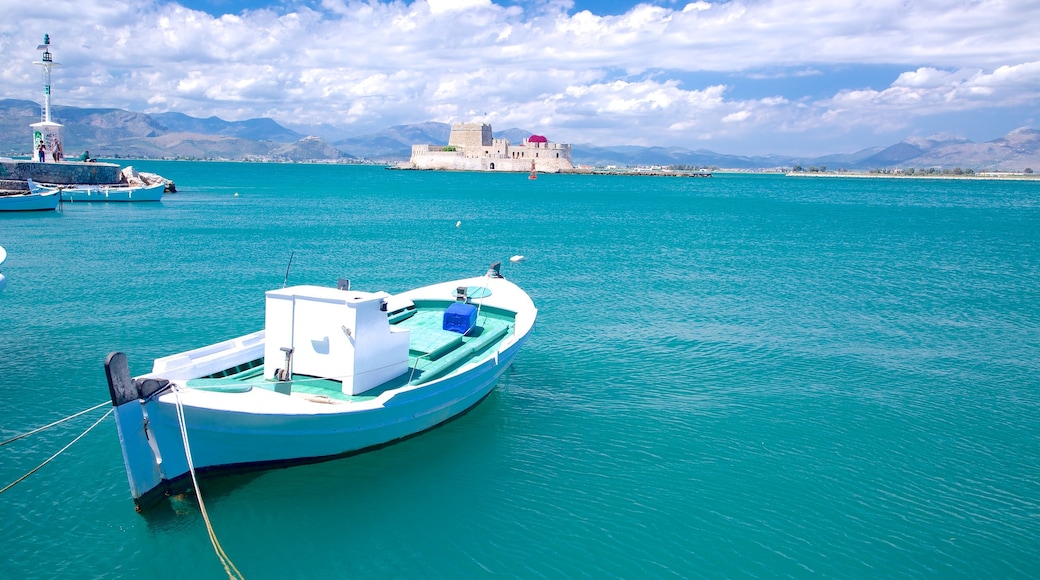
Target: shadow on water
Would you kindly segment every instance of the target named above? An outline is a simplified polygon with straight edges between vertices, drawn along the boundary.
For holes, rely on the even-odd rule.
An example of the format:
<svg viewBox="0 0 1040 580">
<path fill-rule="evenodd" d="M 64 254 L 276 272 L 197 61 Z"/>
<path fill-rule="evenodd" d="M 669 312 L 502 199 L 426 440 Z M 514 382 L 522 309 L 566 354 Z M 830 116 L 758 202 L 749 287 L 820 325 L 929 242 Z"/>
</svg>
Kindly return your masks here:
<svg viewBox="0 0 1040 580">
<path fill-rule="evenodd" d="M 159 531 L 195 525 L 194 518 L 185 519 L 185 516 L 197 514 L 200 510 L 198 499 L 189 479 L 178 481 L 178 486 L 169 496 L 165 496 L 140 510 L 140 514 L 144 519 L 149 529 Z M 245 473 L 223 474 L 204 474 L 199 476 L 199 486 L 205 502 L 218 503 L 237 491 L 263 476 L 268 470 L 258 470 Z"/>
</svg>

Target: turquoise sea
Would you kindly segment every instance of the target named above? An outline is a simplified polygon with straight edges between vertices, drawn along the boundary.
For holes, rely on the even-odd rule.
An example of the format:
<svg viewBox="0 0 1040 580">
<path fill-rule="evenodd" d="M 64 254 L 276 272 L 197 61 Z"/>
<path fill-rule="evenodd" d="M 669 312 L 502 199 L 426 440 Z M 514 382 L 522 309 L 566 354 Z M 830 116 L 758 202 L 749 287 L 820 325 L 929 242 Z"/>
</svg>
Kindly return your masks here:
<svg viewBox="0 0 1040 580">
<path fill-rule="evenodd" d="M 263 326 L 263 291 L 281 286 L 292 253 L 289 283 L 331 284 L 347 276 L 355 288 L 393 291 L 484 272 L 493 261 L 503 261 L 503 274 L 527 289 L 541 310 L 534 334 L 490 397 L 464 416 L 423 435 L 371 453 L 320 464 L 205 480 L 202 494 L 219 542 L 246 578 L 520 577 L 525 578 L 789 577 L 1040 578 L 1040 182 L 897 179 L 820 179 L 720 174 L 711 179 L 495 174 L 388 171 L 378 167 L 136 161 L 135 168 L 172 178 L 179 189 L 159 204 L 66 204 L 61 213 L 0 214 L 0 243 L 10 254 L 2 268 L 10 283 L 0 295 L 0 439 L 6 439 L 108 400 L 102 360 L 113 349 L 127 352 L 133 373 L 146 372 L 154 358 L 250 332 Z M 177 497 L 160 509 L 138 515 L 130 497 L 112 416 L 64 453 L 0 497 L 1 578 L 225 578 L 193 495 Z M 105 408 L 0 448 L 0 488 L 40 464 L 102 416 Z"/>
</svg>

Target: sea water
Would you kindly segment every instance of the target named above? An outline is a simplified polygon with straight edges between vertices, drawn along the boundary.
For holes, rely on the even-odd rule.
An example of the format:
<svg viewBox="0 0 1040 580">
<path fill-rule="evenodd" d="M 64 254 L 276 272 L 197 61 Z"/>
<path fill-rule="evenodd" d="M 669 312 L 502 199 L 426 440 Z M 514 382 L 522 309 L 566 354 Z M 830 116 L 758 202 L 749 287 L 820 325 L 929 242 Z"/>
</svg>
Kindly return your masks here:
<svg viewBox="0 0 1040 580">
<path fill-rule="evenodd" d="M 332 285 L 344 276 L 358 289 L 391 291 L 482 273 L 501 260 L 504 275 L 528 291 L 540 310 L 535 331 L 492 395 L 464 416 L 411 440 L 359 456 L 307 466 L 203 480 L 203 497 L 219 543 L 248 578 L 837 576 L 842 577 L 1038 577 L 1040 566 L 1040 183 L 1019 181 L 803 178 L 722 174 L 704 178 L 499 174 L 388 171 L 378 167 L 139 161 L 135 167 L 174 179 L 178 191 L 156 204 L 64 204 L 61 212 L 0 214 L 0 244 L 6 248 L 8 286 L 0 295 L 0 439 L 6 439 L 108 400 L 102 364 L 109 351 L 125 351 L 135 374 L 148 371 L 153 359 L 262 328 L 264 291 L 287 283 Z M 0 497 L 1 577 L 224 578 L 194 494 L 182 495 L 143 515 L 133 511 L 114 422 L 109 416 L 68 450 Z M 7 485 L 46 460 L 103 415 L 106 407 L 0 448 L 0 486 Z"/>
</svg>

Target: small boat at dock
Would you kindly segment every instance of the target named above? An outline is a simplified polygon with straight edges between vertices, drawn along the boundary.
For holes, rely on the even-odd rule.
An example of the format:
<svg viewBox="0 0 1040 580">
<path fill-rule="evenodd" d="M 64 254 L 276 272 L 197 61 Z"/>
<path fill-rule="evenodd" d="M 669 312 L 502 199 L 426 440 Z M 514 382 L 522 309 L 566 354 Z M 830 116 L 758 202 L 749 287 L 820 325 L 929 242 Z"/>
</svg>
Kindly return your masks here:
<svg viewBox="0 0 1040 580">
<path fill-rule="evenodd" d="M 161 183 L 146 185 L 127 185 L 123 184 L 109 185 L 87 185 L 83 184 L 71 185 L 53 185 L 45 186 L 31 181 L 29 189 L 46 187 L 59 189 L 62 201 L 73 202 L 134 202 L 161 201 L 166 187 L 166 183 Z"/>
<path fill-rule="evenodd" d="M 46 188 L 38 187 L 34 190 L 8 193 L 0 195 L 0 211 L 51 211 L 56 210 L 61 198 L 57 188 Z"/>
<path fill-rule="evenodd" d="M 265 328 L 241 337 L 154 360 L 151 372 L 132 379 L 125 354 L 109 353 L 105 367 L 132 496 L 139 510 L 190 485 L 196 474 L 231 472 L 320 461 L 358 453 L 418 434 L 451 419 L 482 401 L 509 367 L 533 328 L 538 311 L 529 296 L 519 287 L 501 276 L 497 262 L 485 276 L 444 282 L 396 294 L 352 290 L 347 279 L 333 287 L 297 286 L 266 291 Z"/>
</svg>

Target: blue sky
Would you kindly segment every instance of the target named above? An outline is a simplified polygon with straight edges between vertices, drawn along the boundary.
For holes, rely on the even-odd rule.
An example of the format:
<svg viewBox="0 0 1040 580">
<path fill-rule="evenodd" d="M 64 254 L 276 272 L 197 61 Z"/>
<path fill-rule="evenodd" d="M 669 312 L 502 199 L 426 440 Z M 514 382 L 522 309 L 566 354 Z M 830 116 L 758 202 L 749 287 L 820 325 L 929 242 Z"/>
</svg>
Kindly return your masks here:
<svg viewBox="0 0 1040 580">
<path fill-rule="evenodd" d="M 44 7 L 19 0 L 0 0 L 0 52 L 5 60 L 0 98 L 42 100 L 37 44 L 49 32 L 57 62 L 52 81 L 54 104 L 84 107 L 114 107 L 149 113 L 172 111 L 233 121 L 265 116 L 302 132 L 321 124 L 335 126 L 342 135 L 365 135 L 397 124 L 486 120 L 498 130 L 516 127 L 573 144 L 671 146 L 739 154 L 806 155 L 847 152 L 940 133 L 986 142 L 1021 127 L 1040 128 L 1040 47 L 1035 30 L 1040 8 L 1036 0 L 736 0 L 728 1 L 446 0 L 388 1 L 322 0 L 54 0 Z"/>
</svg>

